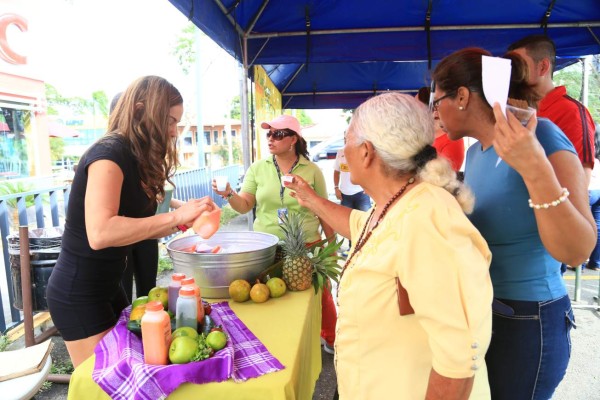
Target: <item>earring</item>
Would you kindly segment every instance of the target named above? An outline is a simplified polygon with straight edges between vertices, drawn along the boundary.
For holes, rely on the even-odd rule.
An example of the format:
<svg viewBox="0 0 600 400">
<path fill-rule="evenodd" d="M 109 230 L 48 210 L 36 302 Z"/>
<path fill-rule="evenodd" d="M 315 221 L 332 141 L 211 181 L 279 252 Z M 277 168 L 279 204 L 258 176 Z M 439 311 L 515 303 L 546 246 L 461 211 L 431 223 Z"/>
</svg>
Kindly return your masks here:
<svg viewBox="0 0 600 400">
<path fill-rule="evenodd" d="M 458 109 L 462 111 L 463 109 L 464 111 L 464 107 L 463 106 L 459 106 Z"/>
<path fill-rule="evenodd" d="M 290 145 L 289 151 L 293 151 L 294 147 L 293 145 Z"/>
</svg>

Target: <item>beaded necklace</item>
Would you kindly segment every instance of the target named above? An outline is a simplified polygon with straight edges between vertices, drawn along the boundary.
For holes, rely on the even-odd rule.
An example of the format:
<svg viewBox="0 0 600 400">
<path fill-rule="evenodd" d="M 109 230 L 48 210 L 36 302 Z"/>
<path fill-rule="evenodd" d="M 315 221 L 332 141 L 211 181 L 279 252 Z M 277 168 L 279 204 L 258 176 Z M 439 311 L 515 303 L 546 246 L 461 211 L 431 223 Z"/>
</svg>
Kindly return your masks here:
<svg viewBox="0 0 600 400">
<path fill-rule="evenodd" d="M 397 193 L 392 196 L 384 206 L 380 215 L 374 225 L 365 236 L 365 232 L 370 224 L 375 211 L 375 206 L 371 211 L 366 223 L 359 237 L 353 252 L 349 256 L 344 265 L 338 281 L 339 283 L 337 293 L 339 295 L 342 278 L 354 255 L 358 253 L 366 243 L 371 236 L 372 232 L 376 229 L 385 216 L 389 208 L 395 200 L 399 198 L 406 190 L 409 185 L 415 182 L 415 178 L 411 177 L 400 189 Z"/>
</svg>

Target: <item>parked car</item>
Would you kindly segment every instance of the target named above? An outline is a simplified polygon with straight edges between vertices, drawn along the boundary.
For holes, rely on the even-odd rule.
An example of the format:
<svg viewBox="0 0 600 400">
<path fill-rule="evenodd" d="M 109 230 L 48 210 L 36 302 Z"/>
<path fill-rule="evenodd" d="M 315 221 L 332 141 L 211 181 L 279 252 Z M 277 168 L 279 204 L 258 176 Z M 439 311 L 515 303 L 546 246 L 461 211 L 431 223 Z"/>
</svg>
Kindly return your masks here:
<svg viewBox="0 0 600 400">
<path fill-rule="evenodd" d="M 317 162 L 321 160 L 334 160 L 339 149 L 343 148 L 344 144 L 344 136 L 336 136 L 331 138 L 317 144 L 309 149 L 310 161 Z"/>
<path fill-rule="evenodd" d="M 333 167 L 338 150 L 342 149 L 344 146 L 344 135 L 337 135 L 318 144 L 309 149 L 309 154 L 310 160 L 316 163 L 323 173 L 327 187 L 329 200 L 336 201 L 335 192 L 333 182 Z"/>
</svg>

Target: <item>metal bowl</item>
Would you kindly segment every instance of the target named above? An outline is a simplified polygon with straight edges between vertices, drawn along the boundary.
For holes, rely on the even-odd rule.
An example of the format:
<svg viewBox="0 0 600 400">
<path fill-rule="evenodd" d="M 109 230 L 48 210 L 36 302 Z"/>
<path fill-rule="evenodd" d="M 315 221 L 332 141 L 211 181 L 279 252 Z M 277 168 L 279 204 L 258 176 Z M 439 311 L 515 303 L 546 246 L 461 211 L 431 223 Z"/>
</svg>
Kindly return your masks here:
<svg viewBox="0 0 600 400">
<path fill-rule="evenodd" d="M 259 273 L 274 263 L 276 248 L 279 238 L 271 234 L 249 231 L 226 231 L 218 232 L 206 241 L 197 235 L 188 236 L 173 240 L 167 244 L 167 249 L 173 263 L 174 271 L 182 273 L 189 277 L 193 277 L 200 288 L 202 297 L 207 298 L 229 298 L 228 287 L 233 280 L 244 279 L 251 283 Z M 223 252 L 215 254 L 207 253 L 192 253 L 184 250 L 199 242 L 203 242 L 210 246 L 222 246 Z"/>
</svg>

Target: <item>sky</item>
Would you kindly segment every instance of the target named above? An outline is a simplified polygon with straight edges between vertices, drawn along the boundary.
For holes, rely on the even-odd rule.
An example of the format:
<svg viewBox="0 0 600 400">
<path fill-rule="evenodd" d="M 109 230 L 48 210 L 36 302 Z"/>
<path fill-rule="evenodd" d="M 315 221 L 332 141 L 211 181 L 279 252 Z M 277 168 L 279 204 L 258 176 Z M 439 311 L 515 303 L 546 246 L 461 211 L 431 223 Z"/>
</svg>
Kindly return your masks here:
<svg viewBox="0 0 600 400">
<path fill-rule="evenodd" d="M 94 91 L 103 90 L 110 99 L 135 79 L 144 75 L 159 75 L 170 81 L 180 90 L 186 102 L 187 111 L 192 113 L 198 91 L 202 96 L 200 102 L 205 120 L 221 117 L 226 113 L 233 96 L 239 95 L 239 80 L 240 72 L 237 61 L 207 37 L 201 42 L 201 67 L 185 76 L 172 53 L 182 29 L 188 25 L 187 18 L 167 0 L 0 0 L 0 3 L 23 9 L 29 21 L 29 29 L 26 36 L 17 31 L 8 32 L 11 45 L 27 55 L 31 75 L 52 85 L 65 97 L 81 97 L 90 98 Z M 315 122 L 337 117 L 340 111 L 308 111 Z"/>
</svg>

